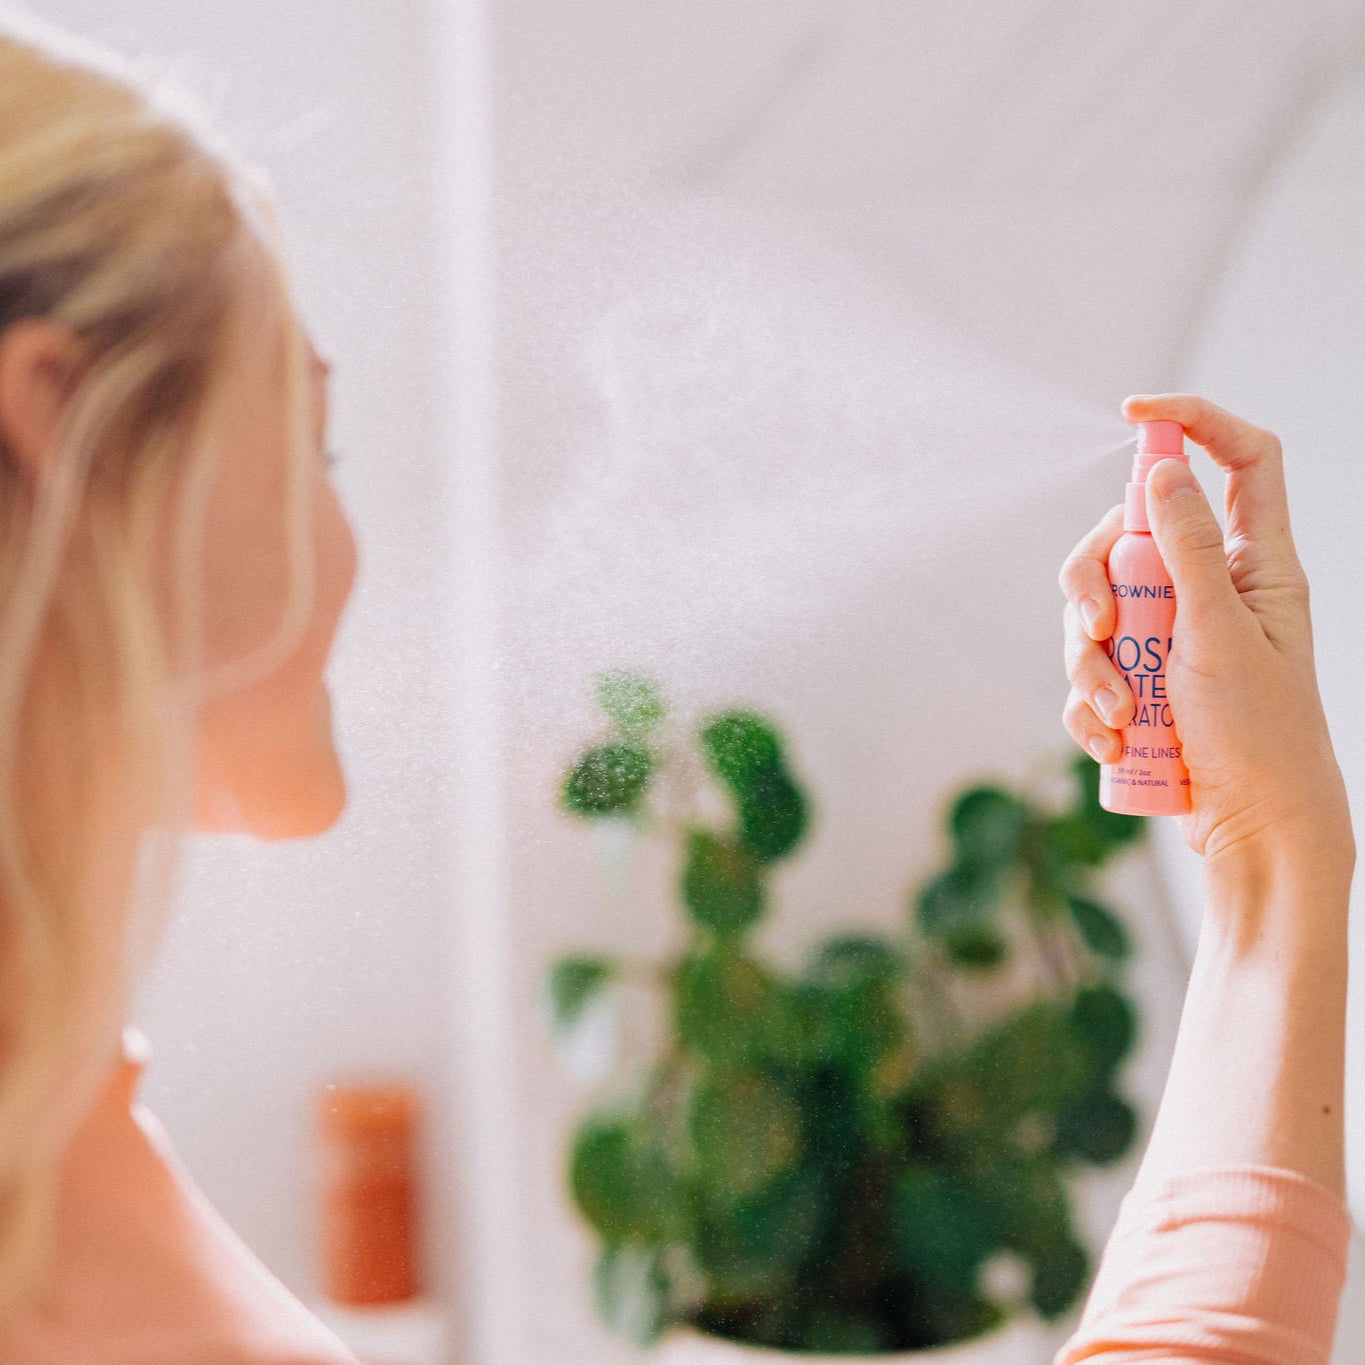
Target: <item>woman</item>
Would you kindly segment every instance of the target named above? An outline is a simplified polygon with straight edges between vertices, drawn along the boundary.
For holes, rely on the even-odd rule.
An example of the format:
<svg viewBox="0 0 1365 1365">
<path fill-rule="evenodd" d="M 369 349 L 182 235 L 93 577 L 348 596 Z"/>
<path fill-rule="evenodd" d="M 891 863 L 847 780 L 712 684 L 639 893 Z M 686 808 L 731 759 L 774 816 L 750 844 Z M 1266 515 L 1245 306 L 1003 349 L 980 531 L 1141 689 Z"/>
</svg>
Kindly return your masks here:
<svg viewBox="0 0 1365 1365">
<path fill-rule="evenodd" d="M 0 38 L 0 976 L 0 1360 L 11 1365 L 354 1365 L 353 1359 L 238 1242 L 179 1166 L 158 1123 L 134 1098 L 147 1041 L 121 1023 L 164 905 L 138 879 L 145 835 L 187 826 L 284 838 L 327 829 L 345 802 L 321 672 L 355 572 L 355 545 L 323 467 L 326 367 L 298 326 L 264 196 L 252 176 L 104 59 L 12 25 Z M 1129 419 L 1175 418 L 1231 472 L 1229 556 L 1200 497 L 1164 501 L 1179 471 L 1159 465 L 1149 481 L 1152 523 L 1177 585 L 1180 613 L 1168 687 L 1193 778 L 1196 808 L 1184 828 L 1206 860 L 1211 900 L 1170 1082 L 1146 1160 L 1092 1296 L 1086 1324 L 1061 1359 L 1311 1360 L 1325 1358 L 1348 1231 L 1341 1196 L 1341 1030 L 1345 980 L 1345 904 L 1355 855 L 1346 805 L 1314 687 L 1306 589 L 1291 545 L 1275 440 L 1193 397 L 1130 400 Z M 1083 636 L 1070 609 L 1074 736 L 1112 745 L 1123 712 L 1090 710 L 1114 675 L 1099 644 L 1113 620 L 1102 564 L 1119 524 L 1112 511 L 1070 560 L 1062 579 L 1074 600 L 1098 608 Z"/>
<path fill-rule="evenodd" d="M 1342 777 L 1333 751 L 1316 684 L 1307 581 L 1292 540 L 1278 439 L 1192 394 L 1127 398 L 1122 410 L 1128 421 L 1175 420 L 1226 472 L 1226 537 L 1188 466 L 1172 458 L 1153 467 L 1145 495 L 1152 531 L 1176 589 L 1177 612 L 1166 687 L 1191 780 L 1192 811 L 1179 818 L 1186 842 L 1204 858 L 1205 912 L 1169 1076 L 1147 1151 L 1111 1238 L 1077 1332 L 1056 1357 L 1056 1365 L 1147 1360 L 1255 1365 L 1316 1365 L 1329 1359 L 1351 1232 L 1344 1196 L 1342 1109 L 1348 906 L 1356 850 Z M 1101 762 L 1118 759 L 1121 727 L 1133 716 L 1133 696 L 1103 647 L 1116 622 L 1104 561 L 1122 530 L 1122 506 L 1113 508 L 1075 548 L 1061 571 L 1070 693 L 1063 716 L 1070 734 Z"/>
<path fill-rule="evenodd" d="M 179 1166 L 158 1123 L 134 1098 L 147 1040 L 122 1024 L 136 975 L 161 922 L 166 858 L 145 859 L 149 833 L 234 829 L 273 839 L 316 834 L 334 823 L 346 800 L 321 672 L 356 570 L 355 544 L 325 469 L 326 367 L 297 322 L 262 186 L 164 101 L 137 88 L 106 58 L 7 20 L 0 35 L 0 1031 L 0 1360 L 12 1365 L 354 1365 L 353 1357 L 246 1250 Z"/>
</svg>

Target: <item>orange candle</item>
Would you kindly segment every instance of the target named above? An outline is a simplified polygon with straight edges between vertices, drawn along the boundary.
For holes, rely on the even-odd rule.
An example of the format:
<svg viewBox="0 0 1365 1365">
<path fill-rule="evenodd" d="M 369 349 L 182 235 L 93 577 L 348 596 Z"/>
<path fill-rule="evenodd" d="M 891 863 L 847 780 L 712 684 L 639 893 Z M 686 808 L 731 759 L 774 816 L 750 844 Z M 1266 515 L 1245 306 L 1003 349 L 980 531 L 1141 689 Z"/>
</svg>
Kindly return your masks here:
<svg viewBox="0 0 1365 1365">
<path fill-rule="evenodd" d="M 414 1087 L 403 1083 L 335 1085 L 320 1092 L 318 1110 L 321 1157 L 321 1231 L 324 1292 L 334 1303 L 345 1305 L 371 1305 L 403 1302 L 419 1295 L 416 1156 L 415 1137 L 420 1104 Z"/>
</svg>

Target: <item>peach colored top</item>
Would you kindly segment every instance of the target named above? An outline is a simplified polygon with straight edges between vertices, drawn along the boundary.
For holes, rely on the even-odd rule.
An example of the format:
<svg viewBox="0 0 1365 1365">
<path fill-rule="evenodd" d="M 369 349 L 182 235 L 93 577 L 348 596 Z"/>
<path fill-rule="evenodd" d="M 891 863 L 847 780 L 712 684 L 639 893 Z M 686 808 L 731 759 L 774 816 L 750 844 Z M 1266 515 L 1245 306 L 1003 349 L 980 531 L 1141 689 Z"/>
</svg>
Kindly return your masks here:
<svg viewBox="0 0 1365 1365">
<path fill-rule="evenodd" d="M 335 1334 L 316 1319 L 251 1252 L 215 1210 L 176 1157 L 163 1126 L 134 1095 L 151 1049 L 145 1034 L 130 1025 L 123 1030 L 122 1056 L 65 1154 L 53 1257 L 30 1305 L 0 1325 L 0 1360 L 6 1365 L 360 1365 Z"/>
<path fill-rule="evenodd" d="M 1291 1170 L 1259 1165 L 1235 1165 L 1172 1175 L 1135 1185 L 1124 1200 L 1076 1332 L 1056 1356 L 1053 1365 L 1124 1365 L 1136 1361 L 1216 1362 L 1222 1365 L 1326 1365 L 1331 1353 L 1351 1231 L 1350 1215 L 1340 1199 L 1315 1181 Z"/>
</svg>

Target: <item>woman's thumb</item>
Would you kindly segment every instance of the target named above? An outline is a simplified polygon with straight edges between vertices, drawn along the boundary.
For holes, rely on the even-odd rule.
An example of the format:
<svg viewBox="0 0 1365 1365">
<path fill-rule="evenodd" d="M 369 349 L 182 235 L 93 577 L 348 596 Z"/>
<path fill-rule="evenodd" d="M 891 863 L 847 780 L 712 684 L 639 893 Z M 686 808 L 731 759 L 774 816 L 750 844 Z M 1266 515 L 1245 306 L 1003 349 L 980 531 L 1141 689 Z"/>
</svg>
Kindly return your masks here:
<svg viewBox="0 0 1365 1365">
<path fill-rule="evenodd" d="M 1241 601 L 1228 569 L 1221 528 L 1192 469 L 1184 460 L 1172 458 L 1159 461 L 1147 475 L 1147 516 L 1154 539 L 1173 583 L 1178 611 L 1209 626 L 1231 616 Z"/>
</svg>

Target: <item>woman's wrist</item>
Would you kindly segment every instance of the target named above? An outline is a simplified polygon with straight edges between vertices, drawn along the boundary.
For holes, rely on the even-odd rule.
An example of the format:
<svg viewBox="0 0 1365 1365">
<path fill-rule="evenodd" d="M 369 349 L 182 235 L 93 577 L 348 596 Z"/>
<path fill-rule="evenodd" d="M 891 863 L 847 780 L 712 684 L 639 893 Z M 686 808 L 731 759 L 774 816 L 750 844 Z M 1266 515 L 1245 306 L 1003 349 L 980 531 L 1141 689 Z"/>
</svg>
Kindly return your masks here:
<svg viewBox="0 0 1365 1365">
<path fill-rule="evenodd" d="M 1356 845 L 1348 811 L 1326 807 L 1312 816 L 1277 822 L 1210 853 L 1204 860 L 1205 885 L 1209 893 L 1207 910 L 1216 913 L 1230 901 L 1239 902 L 1244 910 L 1294 896 L 1295 888 L 1311 889 L 1313 895 L 1325 897 L 1328 908 L 1348 901 L 1356 862 Z"/>
</svg>

